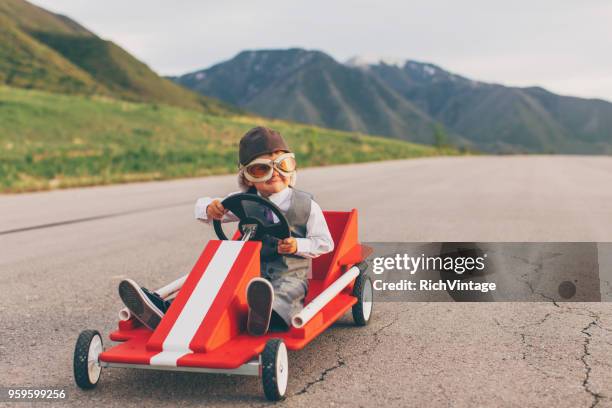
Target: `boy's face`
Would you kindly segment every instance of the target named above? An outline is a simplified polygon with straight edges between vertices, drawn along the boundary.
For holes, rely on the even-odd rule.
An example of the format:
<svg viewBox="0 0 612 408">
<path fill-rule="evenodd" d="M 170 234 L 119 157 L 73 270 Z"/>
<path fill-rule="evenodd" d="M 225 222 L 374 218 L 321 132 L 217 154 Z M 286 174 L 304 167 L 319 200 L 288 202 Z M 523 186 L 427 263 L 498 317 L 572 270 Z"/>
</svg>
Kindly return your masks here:
<svg viewBox="0 0 612 408">
<path fill-rule="evenodd" d="M 275 169 L 274 169 L 272 177 L 268 180 L 264 182 L 252 182 L 253 185 L 262 196 L 266 197 L 270 195 L 281 191 L 289 185 L 290 181 L 290 177 L 286 177 L 281 174 Z M 259 156 L 256 158 L 260 158 L 273 160 L 285 152 L 280 150 L 272 153 Z"/>
</svg>

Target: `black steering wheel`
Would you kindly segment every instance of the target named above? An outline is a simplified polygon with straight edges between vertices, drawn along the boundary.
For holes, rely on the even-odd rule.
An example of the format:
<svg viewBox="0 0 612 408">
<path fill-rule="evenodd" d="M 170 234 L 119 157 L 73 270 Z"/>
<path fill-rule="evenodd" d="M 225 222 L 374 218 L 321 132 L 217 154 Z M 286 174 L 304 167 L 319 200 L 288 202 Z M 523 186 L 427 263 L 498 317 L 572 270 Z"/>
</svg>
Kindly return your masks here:
<svg viewBox="0 0 612 408">
<path fill-rule="evenodd" d="M 287 219 L 280 209 L 272 202 L 256 194 L 240 193 L 228 197 L 221 202 L 224 208 L 232 212 L 239 220 L 238 228 L 242 235 L 245 236 L 245 232 L 249 233 L 248 240 L 260 240 L 267 235 L 280 239 L 284 239 L 290 237 L 290 227 Z M 217 237 L 221 240 L 229 240 L 222 229 L 220 220 L 213 220 L 213 224 Z M 278 220 L 276 223 L 270 219 L 270 212 L 275 215 Z"/>
</svg>

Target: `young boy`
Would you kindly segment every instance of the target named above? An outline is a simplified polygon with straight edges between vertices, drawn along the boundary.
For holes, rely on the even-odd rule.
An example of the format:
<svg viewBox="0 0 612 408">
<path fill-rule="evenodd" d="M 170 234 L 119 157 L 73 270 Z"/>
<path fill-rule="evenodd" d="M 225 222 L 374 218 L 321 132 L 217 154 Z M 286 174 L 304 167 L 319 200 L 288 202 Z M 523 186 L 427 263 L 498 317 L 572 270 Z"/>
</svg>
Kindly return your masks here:
<svg viewBox="0 0 612 408">
<path fill-rule="evenodd" d="M 278 206 L 288 219 L 291 229 L 291 237 L 281 240 L 264 238 L 261 257 L 261 278 L 254 278 L 247 287 L 247 299 L 249 307 L 247 330 L 253 335 L 264 335 L 271 325 L 278 330 L 287 330 L 291 324 L 291 318 L 303 308 L 303 302 L 308 289 L 308 277 L 311 259 L 333 250 L 334 244 L 320 206 L 311 198 L 310 194 L 294 189 L 296 178 L 296 162 L 293 154 L 279 132 L 264 127 L 256 127 L 247 132 L 240 141 L 238 181 L 241 191 L 260 195 Z M 155 328 L 171 303 L 130 280 L 123 280 L 119 287 L 120 296 L 133 315 L 151 329 Z M 224 222 L 235 221 L 236 217 L 223 207 L 220 199 L 205 197 L 197 200 L 195 207 L 195 218 L 208 223 L 215 219 Z M 270 213 L 270 222 L 278 222 L 276 216 Z"/>
</svg>

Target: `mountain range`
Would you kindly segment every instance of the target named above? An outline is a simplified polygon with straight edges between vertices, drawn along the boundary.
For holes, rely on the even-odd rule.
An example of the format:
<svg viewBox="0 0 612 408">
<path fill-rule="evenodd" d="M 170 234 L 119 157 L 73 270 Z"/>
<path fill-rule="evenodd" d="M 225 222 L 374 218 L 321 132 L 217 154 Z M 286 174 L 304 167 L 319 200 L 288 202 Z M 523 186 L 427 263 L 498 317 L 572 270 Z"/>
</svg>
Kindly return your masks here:
<svg viewBox="0 0 612 408">
<path fill-rule="evenodd" d="M 323 52 L 295 48 L 289 49 L 243 51 L 233 58 L 208 68 L 172 78 L 175 82 L 200 93 L 265 116 L 292 120 L 340 129 L 375 134 L 422 143 L 436 144 L 442 142 L 494 153 L 584 153 L 591 154 L 612 153 L 612 104 L 606 101 L 557 95 L 539 87 L 518 88 L 476 81 L 450 72 L 432 64 L 408 60 L 402 63 L 364 63 L 355 58 L 342 64 Z"/>
<path fill-rule="evenodd" d="M 111 41 L 104 40 L 68 17 L 53 13 L 22 0 L 0 0 L 0 83 L 15 87 L 30 88 L 70 94 L 98 94 L 133 101 L 162 103 L 214 113 L 222 113 L 236 110 L 217 100 L 194 93 L 158 75 L 147 66 Z"/>
</svg>

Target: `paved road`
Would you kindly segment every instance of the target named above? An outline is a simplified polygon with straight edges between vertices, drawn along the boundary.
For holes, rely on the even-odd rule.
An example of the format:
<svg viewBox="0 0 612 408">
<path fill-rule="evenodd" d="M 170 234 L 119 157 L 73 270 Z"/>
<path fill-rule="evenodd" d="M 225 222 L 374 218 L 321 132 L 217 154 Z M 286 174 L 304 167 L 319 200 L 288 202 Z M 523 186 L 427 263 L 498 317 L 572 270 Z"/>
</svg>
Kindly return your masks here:
<svg viewBox="0 0 612 408">
<path fill-rule="evenodd" d="M 0 385 L 32 385 L 65 387 L 70 394 L 69 405 L 152 406 L 157 404 L 206 405 L 265 405 L 258 380 L 250 378 L 112 369 L 104 371 L 99 387 L 93 392 L 78 391 L 72 382 L 71 363 L 75 338 L 83 328 L 97 328 L 106 334 L 116 326 L 115 316 L 120 305 L 115 286 L 127 276 L 154 288 L 189 271 L 205 242 L 213 236 L 211 230 L 193 220 L 192 209 L 196 196 L 227 193 L 235 189 L 235 177 L 210 178 L 114 186 L 0 197 L 0 285 L 2 292 L 0 331 Z M 377 303 L 372 322 L 367 328 L 354 328 L 348 315 L 305 349 L 290 355 L 291 373 L 287 406 L 337 405 L 342 406 L 370 406 L 380 400 L 386 406 L 554 406 L 567 407 L 612 406 L 612 307 L 607 303 Z M 298 187 L 312 192 L 325 209 L 359 208 L 361 239 L 367 241 L 612 241 L 612 157 L 506 157 L 438 158 L 302 170 Z"/>
</svg>

